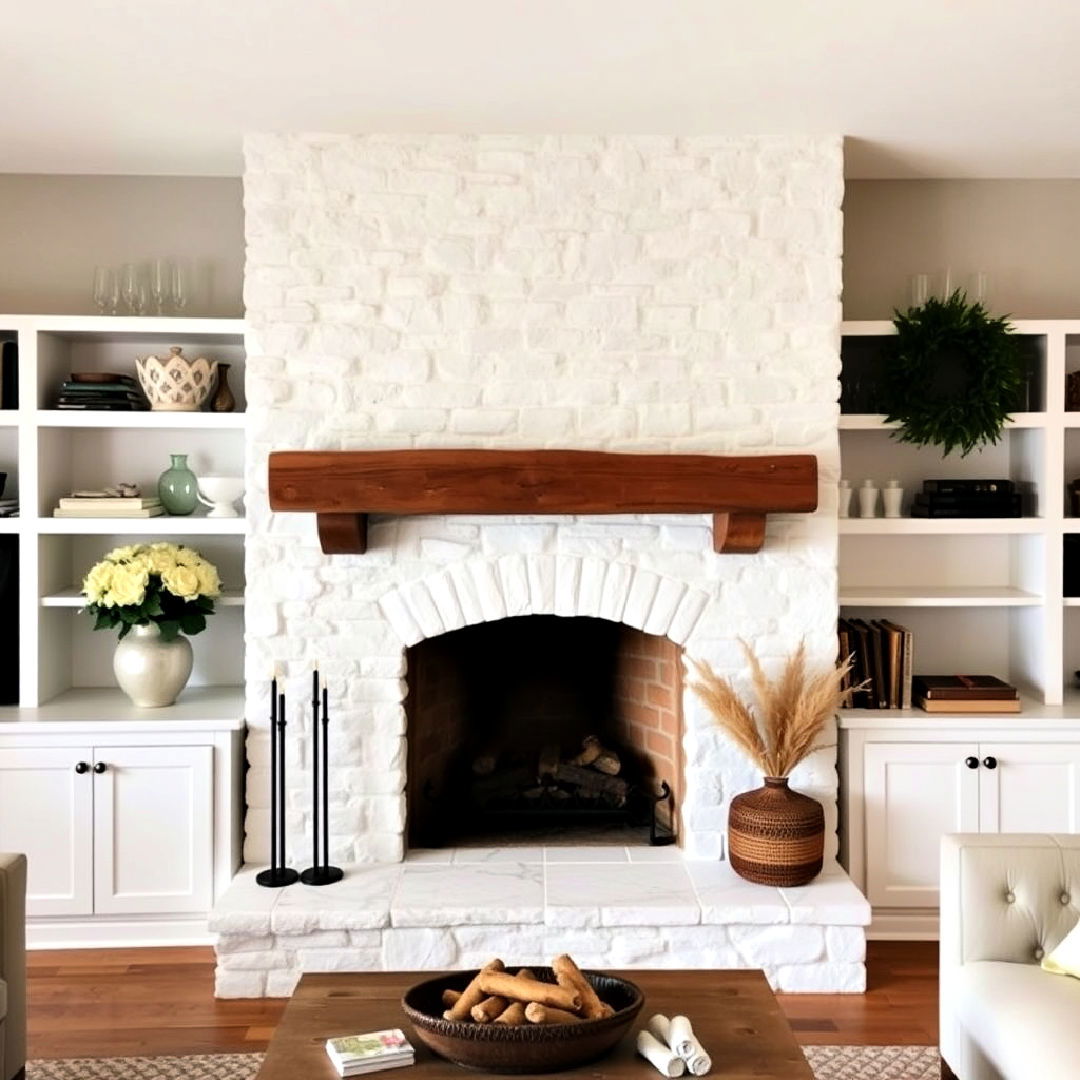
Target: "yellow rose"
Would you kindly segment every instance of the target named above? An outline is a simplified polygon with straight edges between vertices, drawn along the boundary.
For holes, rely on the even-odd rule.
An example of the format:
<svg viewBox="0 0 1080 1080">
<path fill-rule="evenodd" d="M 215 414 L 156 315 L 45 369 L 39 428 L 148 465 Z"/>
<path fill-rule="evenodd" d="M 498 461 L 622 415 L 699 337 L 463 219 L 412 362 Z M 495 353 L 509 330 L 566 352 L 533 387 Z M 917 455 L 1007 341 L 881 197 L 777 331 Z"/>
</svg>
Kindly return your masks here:
<svg viewBox="0 0 1080 1080">
<path fill-rule="evenodd" d="M 112 606 L 112 602 L 104 603 L 111 585 L 112 577 L 115 568 L 113 564 L 106 560 L 95 565 L 89 572 L 83 582 L 83 593 L 91 602 Z"/>
<path fill-rule="evenodd" d="M 115 548 L 105 556 L 106 559 L 115 562 L 123 562 L 131 560 L 142 553 L 145 549 L 145 545 L 127 545 Z"/>
<path fill-rule="evenodd" d="M 162 582 L 166 589 L 173 595 L 183 599 L 191 599 L 199 594 L 199 577 L 193 568 L 181 565 L 177 565 L 162 574 Z"/>
<path fill-rule="evenodd" d="M 215 597 L 219 595 L 221 586 L 219 575 L 215 566 L 203 559 L 193 568 L 198 578 L 199 595 L 210 597 Z"/>
<path fill-rule="evenodd" d="M 177 566 L 173 553 L 166 549 L 171 545 L 159 545 L 155 544 L 145 553 L 144 558 L 149 572 L 161 575 Z"/>
<path fill-rule="evenodd" d="M 175 551 L 175 560 L 178 565 L 194 568 L 202 561 L 202 557 L 197 551 L 185 546 L 178 546 Z"/>
<path fill-rule="evenodd" d="M 147 573 L 144 569 L 126 565 L 115 566 L 111 578 L 109 596 L 113 604 L 121 606 L 138 605 L 144 600 L 148 577 Z"/>
</svg>

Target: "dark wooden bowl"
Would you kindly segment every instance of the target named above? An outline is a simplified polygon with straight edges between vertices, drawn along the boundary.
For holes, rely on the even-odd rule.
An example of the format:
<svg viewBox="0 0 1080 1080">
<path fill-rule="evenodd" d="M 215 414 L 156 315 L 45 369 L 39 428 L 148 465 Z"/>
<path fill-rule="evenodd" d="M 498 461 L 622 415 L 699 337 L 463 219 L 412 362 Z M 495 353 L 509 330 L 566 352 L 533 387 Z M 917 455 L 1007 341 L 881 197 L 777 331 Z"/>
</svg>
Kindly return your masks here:
<svg viewBox="0 0 1080 1080">
<path fill-rule="evenodd" d="M 474 970 L 435 977 L 410 988 L 402 999 L 403 1008 L 421 1042 L 439 1056 L 464 1067 L 500 1074 L 548 1073 L 576 1067 L 601 1057 L 613 1048 L 625 1034 L 642 1008 L 644 996 L 635 983 L 596 972 L 584 972 L 602 1001 L 616 1009 L 612 1017 L 569 1024 L 507 1026 L 443 1020 L 442 990 L 447 989 L 464 990 L 478 972 Z M 539 980 L 551 983 L 556 982 L 551 968 L 530 966 Z"/>
</svg>

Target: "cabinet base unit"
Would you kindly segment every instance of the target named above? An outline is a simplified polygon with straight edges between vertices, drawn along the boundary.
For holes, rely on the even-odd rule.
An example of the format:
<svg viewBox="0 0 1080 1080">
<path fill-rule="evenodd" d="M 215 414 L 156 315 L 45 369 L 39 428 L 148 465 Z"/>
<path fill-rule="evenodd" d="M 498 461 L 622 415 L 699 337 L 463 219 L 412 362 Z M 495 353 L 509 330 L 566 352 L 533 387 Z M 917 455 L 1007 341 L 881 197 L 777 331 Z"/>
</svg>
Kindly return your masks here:
<svg viewBox="0 0 1080 1080">
<path fill-rule="evenodd" d="M 840 716 L 842 821 L 841 862 L 873 906 L 872 938 L 934 939 L 937 935 L 939 856 L 942 835 L 950 833 L 1080 833 L 1080 719 L 1035 717 L 873 716 L 860 712 Z"/>
<path fill-rule="evenodd" d="M 28 854 L 28 933 L 31 945 L 62 947 L 150 944 L 190 944 L 209 940 L 205 919 L 217 896 L 227 887 L 240 862 L 243 789 L 243 721 L 151 720 L 27 720 L 0 725 L 0 848 Z"/>
</svg>

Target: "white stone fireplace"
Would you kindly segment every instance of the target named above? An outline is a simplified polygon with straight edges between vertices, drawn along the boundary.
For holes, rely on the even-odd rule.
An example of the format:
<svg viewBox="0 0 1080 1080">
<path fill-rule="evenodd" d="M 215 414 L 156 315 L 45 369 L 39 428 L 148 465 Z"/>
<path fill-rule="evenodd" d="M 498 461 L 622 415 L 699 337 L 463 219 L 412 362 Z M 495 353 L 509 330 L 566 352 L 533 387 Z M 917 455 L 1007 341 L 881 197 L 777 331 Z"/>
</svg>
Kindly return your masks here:
<svg viewBox="0 0 1080 1080">
<path fill-rule="evenodd" d="M 842 170 L 841 139 L 530 136 L 253 136 L 246 144 L 248 415 L 247 673 L 249 692 L 247 863 L 268 861 L 268 678 L 280 666 L 290 691 L 289 859 L 295 867 L 309 863 L 308 716 L 299 706 L 316 663 L 329 680 L 331 713 L 331 860 L 350 869 L 340 887 L 261 890 L 240 879 L 214 913 L 222 937 L 219 993 L 286 993 L 304 968 L 445 966 L 500 952 L 537 963 L 553 950 L 583 951 L 584 962 L 670 966 L 762 964 L 777 984 L 793 989 L 861 989 L 864 904 L 838 869 L 805 891 L 762 890 L 733 879 L 722 862 L 729 798 L 760 781 L 684 685 L 680 685 L 679 848 L 622 848 L 623 897 L 582 897 L 580 880 L 613 872 L 604 853 L 563 857 L 509 841 L 494 853 L 407 851 L 407 649 L 468 627 L 531 615 L 599 619 L 665 640 L 682 661 L 699 659 L 744 680 L 740 636 L 769 664 L 805 640 L 816 662 L 835 657 L 837 419 Z M 819 464 L 819 510 L 813 515 L 770 517 L 764 549 L 757 555 L 716 555 L 707 517 L 683 515 L 375 518 L 366 555 L 322 555 L 311 516 L 268 511 L 267 454 L 274 449 L 422 448 L 601 449 L 645 453 L 813 453 Z M 826 806 L 829 860 L 835 858 L 835 742 L 831 739 L 796 772 L 793 783 Z M 653 886 L 678 878 L 673 898 Z"/>
</svg>

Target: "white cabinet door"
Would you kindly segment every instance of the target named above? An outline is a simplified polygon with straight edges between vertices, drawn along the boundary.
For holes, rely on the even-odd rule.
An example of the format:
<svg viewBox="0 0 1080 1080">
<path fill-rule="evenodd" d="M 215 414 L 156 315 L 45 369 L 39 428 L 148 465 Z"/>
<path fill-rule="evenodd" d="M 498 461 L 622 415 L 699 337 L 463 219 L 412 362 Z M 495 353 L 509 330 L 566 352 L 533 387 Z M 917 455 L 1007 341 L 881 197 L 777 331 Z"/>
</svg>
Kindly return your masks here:
<svg viewBox="0 0 1080 1080">
<path fill-rule="evenodd" d="M 28 860 L 27 912 L 31 916 L 91 914 L 93 907 L 93 775 L 88 768 L 93 756 L 89 748 L 37 749 L 4 749 L 0 749 L 0 850 L 26 853 Z"/>
<path fill-rule="evenodd" d="M 876 743 L 865 746 L 866 878 L 868 899 L 874 907 L 937 907 L 941 835 L 951 832 L 977 831 L 979 822 L 979 769 L 968 768 L 965 759 L 975 754 L 976 744 L 892 744 Z"/>
<path fill-rule="evenodd" d="M 212 905 L 213 854 L 213 747 L 172 746 L 168 747 L 102 747 L 95 750 L 95 767 L 106 766 L 94 776 L 94 813 L 95 829 L 94 910 L 99 914 L 206 912 Z"/>
<path fill-rule="evenodd" d="M 1080 744 L 1042 743 L 981 743 L 979 747 L 980 767 L 980 832 L 1037 832 L 1080 833 Z"/>
</svg>

